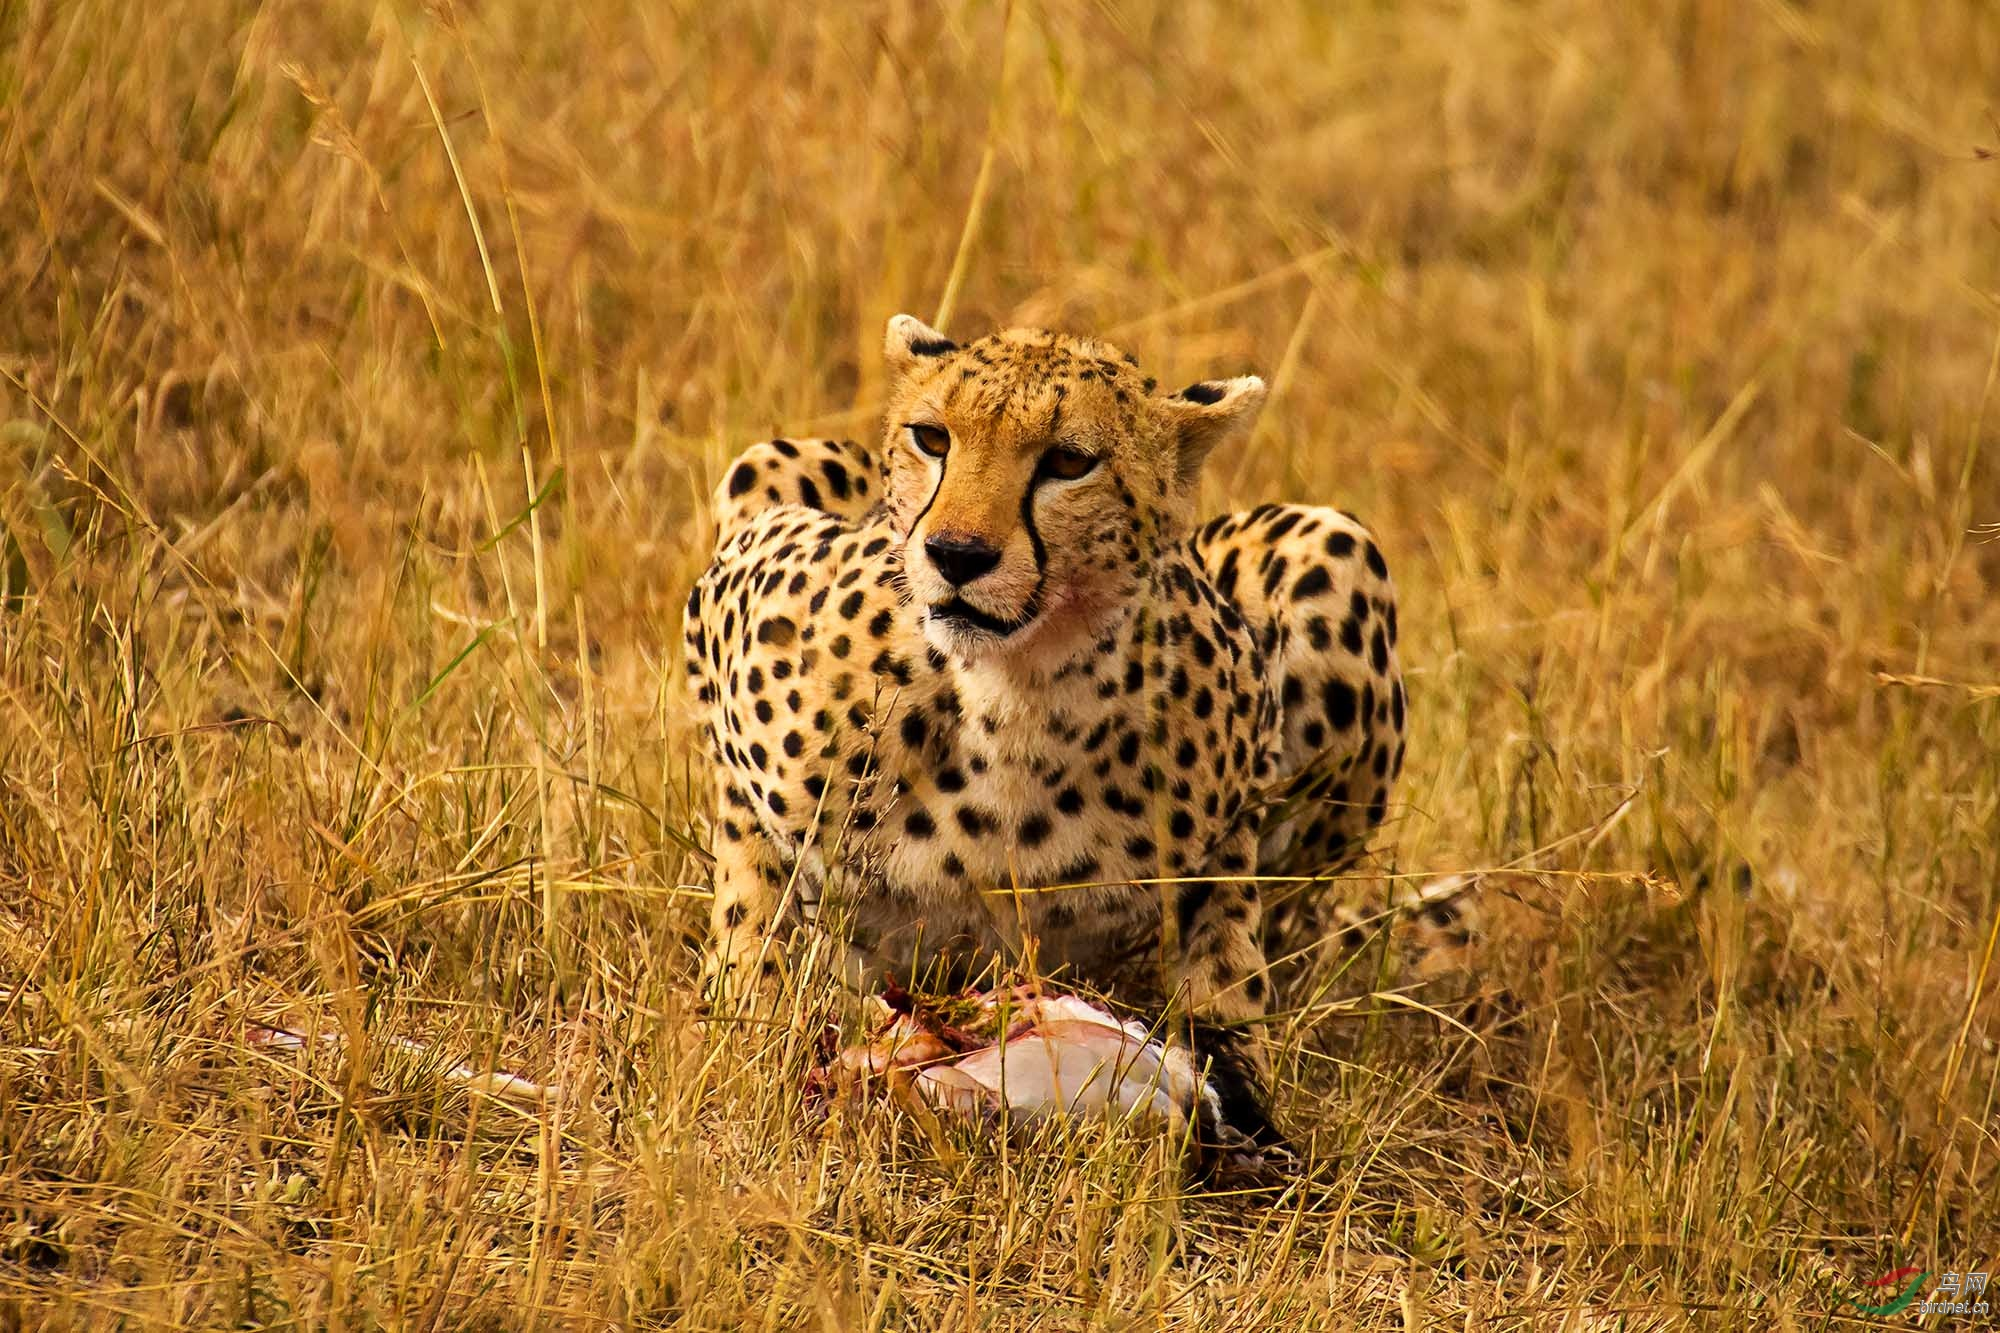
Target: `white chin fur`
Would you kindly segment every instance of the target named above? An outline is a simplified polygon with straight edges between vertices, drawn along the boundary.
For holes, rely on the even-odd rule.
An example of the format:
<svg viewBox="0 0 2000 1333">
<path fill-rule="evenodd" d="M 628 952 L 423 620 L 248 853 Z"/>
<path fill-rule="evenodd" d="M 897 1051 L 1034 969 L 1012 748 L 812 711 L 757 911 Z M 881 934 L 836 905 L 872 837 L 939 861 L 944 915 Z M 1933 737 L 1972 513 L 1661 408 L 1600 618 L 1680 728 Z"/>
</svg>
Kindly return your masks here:
<svg viewBox="0 0 2000 1333">
<path fill-rule="evenodd" d="M 952 629 L 938 621 L 926 611 L 923 621 L 923 631 L 925 640 L 928 646 L 949 656 L 959 652 L 959 634 Z"/>
<path fill-rule="evenodd" d="M 949 656 L 961 658 L 972 658 L 993 652 L 1012 640 L 1002 639 L 982 630 L 950 623 L 926 612 L 923 621 L 924 639 L 929 646 Z"/>
</svg>

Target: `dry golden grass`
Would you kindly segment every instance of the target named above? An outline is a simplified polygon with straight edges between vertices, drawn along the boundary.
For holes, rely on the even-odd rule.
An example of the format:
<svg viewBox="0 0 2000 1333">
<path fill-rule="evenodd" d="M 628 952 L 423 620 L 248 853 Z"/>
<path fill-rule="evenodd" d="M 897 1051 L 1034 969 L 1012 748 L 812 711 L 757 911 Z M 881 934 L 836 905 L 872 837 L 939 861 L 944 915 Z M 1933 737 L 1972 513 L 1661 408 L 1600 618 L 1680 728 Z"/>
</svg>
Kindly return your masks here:
<svg viewBox="0 0 2000 1333">
<path fill-rule="evenodd" d="M 1998 1269 L 2000 706 L 2000 160 L 2000 17 L 1985 0 L 1869 5 L 1737 0 L 919 4 L 183 4 L 10 0 L 0 20 L 0 1323 L 62 1327 L 688 1325 L 708 1327 L 1827 1327 L 1852 1281 L 1894 1265 Z M 1292 996 L 1282 1111 L 1311 1153 L 1295 1189 L 1252 1199 L 1186 1193 L 1167 1151 L 1093 1127 L 941 1158 L 907 1121 L 873 1110 L 807 1123 L 786 1043 L 698 1032 L 688 992 L 704 890 L 700 768 L 676 671 L 679 604 L 707 549 L 701 498 L 733 449 L 770 432 L 869 433 L 883 318 L 940 314 L 957 331 L 1036 321 L 1112 333 L 1165 378 L 1261 368 L 1276 390 L 1255 442 L 1213 469 L 1211 506 L 1302 497 L 1354 507 L 1383 533 L 1401 584 L 1413 705 L 1412 766 L 1369 882 L 1497 866 L 1469 986 L 1416 974 L 1382 943 L 1314 962 Z M 469 1094 L 441 1068 L 464 1058 L 559 1084 L 539 1111 Z M 345 1054 L 258 1051 L 249 1022 L 344 1034 Z"/>
</svg>

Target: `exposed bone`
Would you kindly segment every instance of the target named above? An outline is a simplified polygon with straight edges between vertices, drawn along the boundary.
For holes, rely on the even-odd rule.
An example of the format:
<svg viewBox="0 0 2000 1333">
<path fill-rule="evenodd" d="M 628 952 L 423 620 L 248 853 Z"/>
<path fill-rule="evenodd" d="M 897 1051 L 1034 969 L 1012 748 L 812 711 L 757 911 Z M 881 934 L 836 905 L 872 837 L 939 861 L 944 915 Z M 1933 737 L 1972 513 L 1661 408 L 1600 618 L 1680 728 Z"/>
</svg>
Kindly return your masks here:
<svg viewBox="0 0 2000 1333">
<path fill-rule="evenodd" d="M 553 1101 L 558 1091 L 555 1087 L 535 1082 L 507 1071 L 496 1069 L 490 1073 L 476 1065 L 460 1061 L 440 1071 L 440 1075 L 450 1084 L 525 1107 L 537 1107 Z M 246 1025 L 245 1035 L 249 1044 L 262 1049 L 289 1052 L 303 1051 L 315 1043 L 336 1051 L 345 1048 L 345 1038 L 337 1032 L 321 1032 L 315 1038 L 285 1029 L 256 1024 Z M 420 1058 L 434 1057 L 435 1048 L 408 1038 L 374 1036 L 372 1040 L 381 1045 Z"/>
</svg>

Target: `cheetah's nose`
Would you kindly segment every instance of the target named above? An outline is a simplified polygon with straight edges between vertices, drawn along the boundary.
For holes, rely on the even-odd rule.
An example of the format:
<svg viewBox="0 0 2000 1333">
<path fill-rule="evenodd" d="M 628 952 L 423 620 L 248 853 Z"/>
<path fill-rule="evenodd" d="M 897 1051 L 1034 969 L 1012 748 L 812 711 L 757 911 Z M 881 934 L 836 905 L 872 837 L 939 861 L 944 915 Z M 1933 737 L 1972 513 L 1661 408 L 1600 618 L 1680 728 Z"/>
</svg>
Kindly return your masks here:
<svg viewBox="0 0 2000 1333">
<path fill-rule="evenodd" d="M 942 576 L 955 587 L 964 585 L 991 571 L 1000 561 L 1001 551 L 983 538 L 944 534 L 927 537 L 924 543 L 926 554 Z"/>
</svg>

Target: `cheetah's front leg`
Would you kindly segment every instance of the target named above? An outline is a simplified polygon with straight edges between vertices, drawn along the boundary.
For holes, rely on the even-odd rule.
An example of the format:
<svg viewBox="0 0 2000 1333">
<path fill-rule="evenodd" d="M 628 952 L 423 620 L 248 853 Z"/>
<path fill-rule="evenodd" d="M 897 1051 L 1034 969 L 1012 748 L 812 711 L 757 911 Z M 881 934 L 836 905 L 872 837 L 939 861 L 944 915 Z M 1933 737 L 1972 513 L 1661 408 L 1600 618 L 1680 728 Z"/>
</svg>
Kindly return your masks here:
<svg viewBox="0 0 2000 1333">
<path fill-rule="evenodd" d="M 718 1002 L 745 999 L 774 985 L 784 970 L 776 928 L 783 907 L 788 879 L 777 845 L 757 822 L 748 797 L 732 786 L 725 786 L 720 794 L 714 845 L 715 866 L 709 940 L 703 970 L 704 991 Z"/>
<path fill-rule="evenodd" d="M 1209 869 L 1217 878 L 1192 880 L 1178 885 L 1175 905 L 1178 951 L 1172 962 L 1175 988 L 1188 1013 L 1195 1050 L 1211 1063 L 1210 1078 L 1221 1100 L 1224 1121 L 1259 1144 L 1269 1146 L 1283 1143 L 1266 1110 L 1273 1072 L 1261 1025 L 1269 998 L 1269 981 L 1260 937 L 1261 903 L 1253 875 L 1257 841 L 1254 828 L 1233 830 L 1210 857 Z"/>
</svg>

